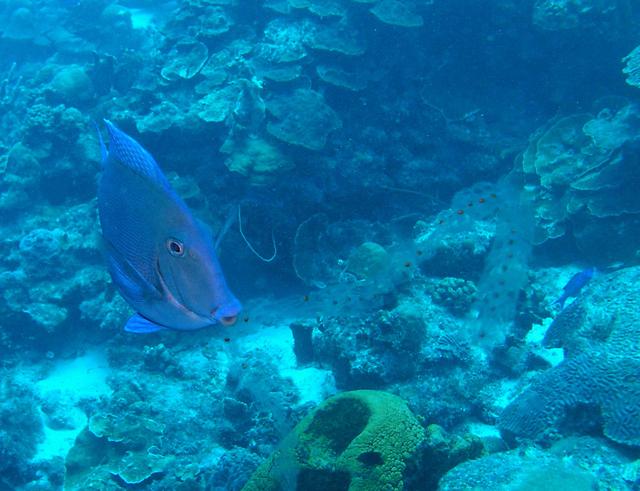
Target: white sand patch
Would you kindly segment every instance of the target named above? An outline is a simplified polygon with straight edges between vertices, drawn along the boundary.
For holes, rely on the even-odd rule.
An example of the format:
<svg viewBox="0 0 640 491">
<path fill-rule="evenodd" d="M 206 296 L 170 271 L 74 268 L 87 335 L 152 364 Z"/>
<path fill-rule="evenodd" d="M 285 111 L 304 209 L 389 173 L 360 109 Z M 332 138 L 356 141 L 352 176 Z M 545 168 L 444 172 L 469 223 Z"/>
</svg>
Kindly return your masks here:
<svg viewBox="0 0 640 491">
<path fill-rule="evenodd" d="M 473 422 L 468 425 L 468 432 L 482 439 L 493 438 L 501 439 L 501 435 L 499 430 L 496 426 L 488 425 L 483 423 L 477 422 Z"/>
<path fill-rule="evenodd" d="M 109 373 L 109 368 L 105 353 L 96 350 L 74 359 L 59 361 L 48 375 L 35 383 L 35 390 L 43 402 L 39 409 L 42 417 L 45 439 L 39 445 L 34 460 L 46 460 L 56 457 L 64 457 L 73 445 L 76 437 L 85 426 L 87 422 L 87 416 L 78 404 L 81 400 L 96 399 L 111 392 L 106 380 Z M 42 409 L 47 406 L 46 410 Z"/>
<path fill-rule="evenodd" d="M 498 394 L 494 401 L 496 407 L 502 409 L 506 408 L 509 403 L 513 401 L 518 394 L 518 382 L 514 380 L 504 380 L 498 383 L 499 390 L 497 390 Z"/>
<path fill-rule="evenodd" d="M 50 428 L 47 424 L 47 416 L 40 410 L 43 423 L 44 440 L 39 443 L 33 458 L 34 461 L 45 460 L 49 460 L 55 457 L 65 457 L 73 445 L 77 436 L 84 428 L 88 422 L 88 418 L 84 412 L 76 407 L 71 407 L 68 411 L 68 421 L 72 427 L 68 429 L 56 429 Z"/>
<path fill-rule="evenodd" d="M 564 352 L 562 348 L 545 348 L 542 344 L 547 331 L 554 320 L 550 318 L 545 318 L 541 324 L 533 324 L 531 329 L 524 340 L 531 346 L 531 351 L 535 354 L 549 363 L 552 367 L 556 366 L 564 360 Z"/>
<path fill-rule="evenodd" d="M 106 381 L 109 371 L 109 367 L 105 352 L 95 350 L 77 358 L 66 360 L 60 360 L 46 377 L 36 383 L 36 391 L 43 397 L 54 391 L 64 393 L 69 399 L 75 402 L 84 398 L 95 398 L 112 392 Z"/>
<path fill-rule="evenodd" d="M 331 371 L 312 367 L 297 367 L 297 362 L 293 348 L 294 344 L 293 334 L 287 323 L 283 323 L 276 325 L 263 327 L 257 331 L 237 339 L 237 345 L 234 351 L 240 354 L 257 349 L 267 352 L 271 355 L 278 368 L 281 377 L 291 379 L 298 390 L 300 395 L 300 404 L 312 401 L 318 403 L 324 400 L 329 396 L 337 392 L 334 378 Z"/>
<path fill-rule="evenodd" d="M 296 367 L 296 360 L 293 348 L 294 341 L 292 333 L 288 325 L 284 324 L 274 326 L 264 327 L 253 333 L 251 333 L 237 339 L 237 352 L 244 353 L 257 349 L 265 351 L 269 353 L 277 364 L 280 370 Z"/>
<path fill-rule="evenodd" d="M 300 392 L 300 405 L 310 402 L 320 403 L 330 396 L 337 392 L 333 375 L 331 371 L 312 367 L 307 368 L 295 369 L 291 368 L 280 371 L 282 376 L 291 379 Z"/>
<path fill-rule="evenodd" d="M 146 29 L 154 24 L 154 14 L 146 10 L 132 8 L 128 9 L 131 15 L 132 28 L 137 29 Z"/>
</svg>

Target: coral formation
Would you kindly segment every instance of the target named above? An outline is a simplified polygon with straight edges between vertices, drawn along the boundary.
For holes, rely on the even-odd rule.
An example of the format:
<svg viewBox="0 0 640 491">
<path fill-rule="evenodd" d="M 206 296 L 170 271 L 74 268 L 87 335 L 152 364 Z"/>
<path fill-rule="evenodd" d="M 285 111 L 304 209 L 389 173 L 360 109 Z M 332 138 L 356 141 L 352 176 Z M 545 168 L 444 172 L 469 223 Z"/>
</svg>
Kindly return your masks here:
<svg viewBox="0 0 640 491">
<path fill-rule="evenodd" d="M 570 489 L 578 491 L 585 491 L 593 489 L 596 480 L 591 474 L 570 461 L 565 461 L 557 456 L 549 456 L 538 450 L 530 449 L 525 452 L 513 451 L 498 453 L 464 463 L 458 466 L 446 474 L 438 486 L 438 490 L 445 491 L 483 489 L 491 488 L 497 491 L 518 490 L 523 491 L 541 489 Z"/>
<path fill-rule="evenodd" d="M 274 490 L 283 488 L 314 490 L 339 488 L 360 491 L 380 489 L 403 490 L 403 475 L 407 460 L 415 451 L 424 437 L 424 431 L 404 402 L 400 398 L 384 392 L 362 390 L 342 393 L 327 400 L 301 421 L 271 457 L 261 465 L 243 489 L 244 491 L 261 490 Z"/>
<path fill-rule="evenodd" d="M 313 150 L 320 150 L 325 146 L 328 135 L 342 126 L 341 120 L 335 111 L 325 103 L 322 95 L 313 91 L 300 89 L 289 95 L 267 100 L 267 110 L 276 119 L 267 123 L 267 130 L 272 136 L 292 145 L 298 145 Z"/>
</svg>

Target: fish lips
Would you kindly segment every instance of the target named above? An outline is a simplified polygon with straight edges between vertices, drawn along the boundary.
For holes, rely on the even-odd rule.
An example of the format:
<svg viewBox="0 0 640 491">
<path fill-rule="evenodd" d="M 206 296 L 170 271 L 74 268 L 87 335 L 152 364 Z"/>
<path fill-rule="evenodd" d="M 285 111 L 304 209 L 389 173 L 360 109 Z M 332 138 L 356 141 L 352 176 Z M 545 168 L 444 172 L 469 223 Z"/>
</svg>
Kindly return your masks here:
<svg viewBox="0 0 640 491">
<path fill-rule="evenodd" d="M 226 326 L 229 326 L 235 324 L 238 316 L 242 309 L 240 302 L 234 297 L 226 303 L 221 307 L 213 310 L 214 319 L 218 322 Z"/>
</svg>

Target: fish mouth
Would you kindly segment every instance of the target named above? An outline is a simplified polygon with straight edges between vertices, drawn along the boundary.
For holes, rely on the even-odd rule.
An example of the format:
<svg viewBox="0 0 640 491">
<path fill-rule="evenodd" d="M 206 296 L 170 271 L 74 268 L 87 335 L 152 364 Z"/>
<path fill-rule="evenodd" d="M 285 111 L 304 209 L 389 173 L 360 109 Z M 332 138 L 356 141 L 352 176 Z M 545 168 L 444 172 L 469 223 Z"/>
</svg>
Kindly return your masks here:
<svg viewBox="0 0 640 491">
<path fill-rule="evenodd" d="M 220 318 L 220 322 L 225 326 L 230 326 L 236 323 L 237 319 L 237 315 L 233 315 L 231 316 L 225 316 Z"/>
<path fill-rule="evenodd" d="M 238 300 L 234 298 L 231 301 L 226 303 L 223 307 L 219 308 L 215 308 L 211 311 L 212 317 L 225 326 L 230 326 L 236 323 L 239 314 L 242 308 Z"/>
</svg>

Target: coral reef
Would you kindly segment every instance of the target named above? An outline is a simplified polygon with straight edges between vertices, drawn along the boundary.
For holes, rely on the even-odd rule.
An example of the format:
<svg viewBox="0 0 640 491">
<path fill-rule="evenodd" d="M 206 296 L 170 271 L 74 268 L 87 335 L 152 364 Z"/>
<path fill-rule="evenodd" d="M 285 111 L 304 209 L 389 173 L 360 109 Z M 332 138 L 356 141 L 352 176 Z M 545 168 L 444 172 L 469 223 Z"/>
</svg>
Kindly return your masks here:
<svg viewBox="0 0 640 491">
<path fill-rule="evenodd" d="M 0 489 L 241 489 L 260 464 L 287 487 L 377 489 L 435 490 L 443 473 L 440 489 L 531 489 L 544 480 L 555 488 L 638 488 L 639 411 L 637 302 L 639 214 L 638 187 L 640 52 L 637 30 L 640 7 L 630 0 L 436 0 L 266 0 L 258 3 L 229 0 L 92 0 L 52 2 L 20 0 L 0 3 L 0 217 L 5 254 L 0 259 Z M 105 273 L 95 212 L 96 176 L 100 171 L 100 148 L 93 121 L 112 120 L 155 154 L 175 188 L 203 222 L 211 223 L 225 271 L 247 307 L 234 328 L 136 337 L 119 332 L 130 313 Z M 562 286 L 575 270 L 593 266 L 602 272 L 551 322 Z M 261 252 L 273 234 L 279 252 L 273 262 L 261 265 L 246 247 L 231 218 L 241 205 L 246 234 Z M 514 450 L 481 458 L 480 438 L 488 452 L 505 449 L 498 428 Z M 398 395 L 355 391 L 320 403 L 338 390 L 377 389 Z M 526 439 L 543 445 L 537 451 L 526 447 Z M 391 439 L 401 448 L 386 453 Z"/>
</svg>

